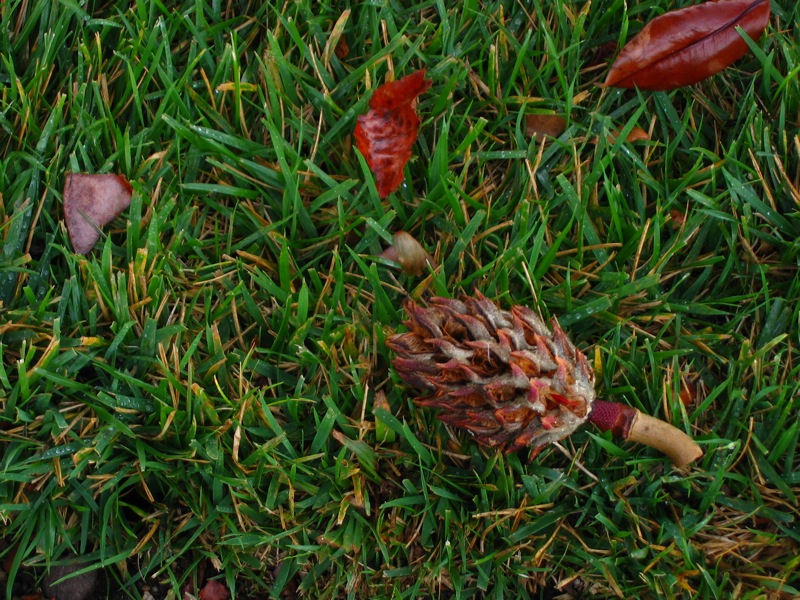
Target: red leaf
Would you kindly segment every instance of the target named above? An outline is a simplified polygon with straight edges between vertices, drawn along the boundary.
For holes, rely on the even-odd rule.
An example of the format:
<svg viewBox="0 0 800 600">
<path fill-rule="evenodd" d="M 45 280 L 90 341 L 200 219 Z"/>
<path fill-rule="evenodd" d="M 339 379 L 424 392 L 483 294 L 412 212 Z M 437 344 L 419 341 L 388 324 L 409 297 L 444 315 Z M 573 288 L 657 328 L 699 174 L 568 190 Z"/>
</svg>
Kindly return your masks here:
<svg viewBox="0 0 800 600">
<path fill-rule="evenodd" d="M 623 49 L 612 66 L 605 81 L 605 85 L 627 88 L 636 87 L 647 90 L 669 90 L 695 83 L 715 74 L 728 66 L 747 52 L 748 46 L 736 28 L 741 27 L 751 39 L 758 39 L 766 27 L 770 14 L 770 0 L 713 0 L 705 3 L 666 13 L 648 23 Z"/>
<path fill-rule="evenodd" d="M 78 173 L 67 173 L 63 194 L 63 204 L 64 216 L 71 243 L 75 251 L 86 255 L 93 247 L 100 236 L 99 229 L 115 218 L 130 205 L 132 189 L 129 183 L 123 176 L 110 174 L 93 175 Z"/>
<path fill-rule="evenodd" d="M 416 113 L 415 101 L 418 96 L 429 88 L 432 82 L 425 78 L 425 70 L 419 70 L 396 81 L 384 84 L 375 91 L 369 103 L 370 111 L 366 114 L 358 117 L 354 135 L 357 147 L 364 156 L 375 177 L 379 195 L 383 199 L 400 186 L 403 179 L 403 170 L 411 155 L 411 147 L 416 139 L 420 121 Z"/>
<path fill-rule="evenodd" d="M 230 592 L 226 586 L 217 580 L 211 579 L 205 583 L 204 587 L 199 591 L 199 600 L 230 600 L 231 595 Z"/>
</svg>

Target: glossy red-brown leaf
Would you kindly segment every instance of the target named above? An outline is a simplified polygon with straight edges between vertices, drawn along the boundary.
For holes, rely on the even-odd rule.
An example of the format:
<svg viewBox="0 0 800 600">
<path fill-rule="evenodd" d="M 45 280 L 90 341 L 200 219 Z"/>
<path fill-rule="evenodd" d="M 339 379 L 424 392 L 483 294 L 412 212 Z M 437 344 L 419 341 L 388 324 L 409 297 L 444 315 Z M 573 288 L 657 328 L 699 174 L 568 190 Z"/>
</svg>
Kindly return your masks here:
<svg viewBox="0 0 800 600">
<path fill-rule="evenodd" d="M 736 28 L 741 28 L 752 39 L 759 38 L 768 23 L 770 12 L 770 0 L 713 0 L 708 2 L 669 12 L 649 22 L 623 49 L 614 63 L 604 83 L 610 86 L 651 90 L 669 90 L 696 83 L 717 73 L 745 54 L 749 48 Z"/>
<path fill-rule="evenodd" d="M 400 186 L 403 179 L 403 170 L 411 155 L 411 147 L 417 138 L 420 121 L 416 112 L 415 101 L 418 96 L 430 87 L 431 81 L 425 78 L 425 70 L 419 70 L 396 81 L 384 84 L 375 91 L 369 103 L 370 111 L 366 114 L 358 117 L 354 135 L 357 147 L 364 156 L 375 177 L 379 195 L 383 199 Z"/>
<path fill-rule="evenodd" d="M 130 205 L 132 190 L 130 183 L 121 175 L 105 174 L 96 175 L 77 173 L 66 174 L 63 196 L 63 208 L 65 221 L 71 242 L 75 251 L 86 255 L 93 247 L 100 237 L 100 228 L 111 221 Z"/>
</svg>

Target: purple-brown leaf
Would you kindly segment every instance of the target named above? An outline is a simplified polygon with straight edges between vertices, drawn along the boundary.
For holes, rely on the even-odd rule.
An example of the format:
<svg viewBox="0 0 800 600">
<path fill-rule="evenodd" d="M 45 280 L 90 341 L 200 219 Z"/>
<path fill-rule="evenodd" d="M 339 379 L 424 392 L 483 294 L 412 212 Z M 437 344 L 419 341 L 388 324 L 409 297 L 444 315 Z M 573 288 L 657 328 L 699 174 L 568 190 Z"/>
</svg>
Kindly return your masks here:
<svg viewBox="0 0 800 600">
<path fill-rule="evenodd" d="M 226 586 L 218 581 L 210 578 L 205 584 L 204 587 L 200 590 L 199 595 L 200 600 L 229 600 L 231 596 L 230 592 Z"/>
<path fill-rule="evenodd" d="M 64 216 L 71 243 L 75 251 L 82 254 L 89 253 L 101 235 L 99 229 L 111 221 L 130 205 L 132 189 L 128 181 L 121 175 L 106 174 L 94 175 L 78 173 L 67 173 L 65 180 L 63 199 Z"/>
<path fill-rule="evenodd" d="M 721 71 L 746 53 L 749 48 L 737 28 L 741 28 L 751 39 L 758 39 L 765 29 L 770 17 L 770 0 L 713 0 L 700 4 L 666 13 L 650 21 L 621 51 L 606 78 L 605 85 L 626 88 L 636 87 L 647 90 L 669 90 L 699 82 Z"/>
</svg>

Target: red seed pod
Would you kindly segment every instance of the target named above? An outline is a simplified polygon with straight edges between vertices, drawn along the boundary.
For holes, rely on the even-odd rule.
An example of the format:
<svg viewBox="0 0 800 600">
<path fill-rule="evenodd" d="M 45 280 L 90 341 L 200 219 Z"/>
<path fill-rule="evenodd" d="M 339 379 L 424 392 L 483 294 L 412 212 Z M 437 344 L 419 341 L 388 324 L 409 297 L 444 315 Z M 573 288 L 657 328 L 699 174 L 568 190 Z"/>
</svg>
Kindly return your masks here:
<svg viewBox="0 0 800 600">
<path fill-rule="evenodd" d="M 629 406 L 596 399 L 593 372 L 583 353 L 573 345 L 554 318 L 549 329 L 533 310 L 515 305 L 507 312 L 479 293 L 462 299 L 432 298 L 427 308 L 410 301 L 405 304 L 408 332 L 392 336 L 386 344 L 397 354 L 393 363 L 399 376 L 408 384 L 425 392 L 416 401 L 419 405 L 439 409 L 438 418 L 448 424 L 466 429 L 478 443 L 510 452 L 529 447 L 534 455 L 545 445 L 563 439 L 588 420 L 622 438 L 652 446 L 666 453 L 677 466 L 685 466 L 701 456 L 702 452 L 690 437 L 671 425 L 642 413 Z"/>
</svg>

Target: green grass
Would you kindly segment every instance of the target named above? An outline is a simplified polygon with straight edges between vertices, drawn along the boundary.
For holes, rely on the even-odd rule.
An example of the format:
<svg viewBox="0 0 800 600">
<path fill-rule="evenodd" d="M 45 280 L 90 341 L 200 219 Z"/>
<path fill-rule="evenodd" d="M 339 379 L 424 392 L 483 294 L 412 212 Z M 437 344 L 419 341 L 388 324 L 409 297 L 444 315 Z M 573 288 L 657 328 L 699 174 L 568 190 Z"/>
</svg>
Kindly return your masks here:
<svg viewBox="0 0 800 600">
<path fill-rule="evenodd" d="M 800 93 L 797 4 L 776 0 L 767 34 L 746 58 L 706 82 L 667 94 L 600 89 L 606 66 L 592 62 L 600 46 L 630 38 L 650 17 L 691 2 L 541 2 L 379 2 L 349 3 L 283 2 L 65 2 L 9 0 L 0 7 L 0 521 L 9 593 L 16 575 L 76 552 L 107 571 L 110 587 L 139 598 L 144 584 L 159 583 L 175 597 L 203 570 L 218 569 L 238 598 L 279 596 L 282 592 L 312 598 L 549 598 L 557 587 L 586 590 L 582 597 L 788 598 L 799 594 L 800 410 Z M 665 419 L 696 436 L 706 455 L 684 476 L 649 449 L 627 445 L 587 427 L 535 459 L 484 452 L 416 406 L 391 369 L 385 339 L 402 326 L 402 298 L 461 294 L 476 289 L 504 304 L 528 304 L 558 318 L 598 366 L 599 393 Z M 351 138 L 357 116 L 366 110 L 371 88 L 424 67 L 434 86 L 420 98 L 421 131 L 401 189 L 382 202 Z M 86 258 L 72 253 L 61 216 L 61 190 L 68 171 L 123 173 L 134 185 L 134 201 Z M 438 268 L 424 277 L 410 278 L 379 256 L 399 229 L 413 233 L 435 257 Z M 567 132 L 549 144 L 526 136 L 524 115 L 552 111 L 568 117 Z M 610 141 L 606 133 L 637 126 L 651 133 L 647 142 Z M 697 379 L 697 394 L 685 410 L 679 399 L 683 378 Z M 337 35 L 347 44 L 346 56 L 334 53 Z M 385 392 L 389 409 L 374 403 Z"/>
</svg>

